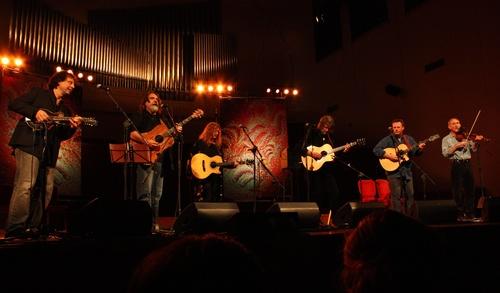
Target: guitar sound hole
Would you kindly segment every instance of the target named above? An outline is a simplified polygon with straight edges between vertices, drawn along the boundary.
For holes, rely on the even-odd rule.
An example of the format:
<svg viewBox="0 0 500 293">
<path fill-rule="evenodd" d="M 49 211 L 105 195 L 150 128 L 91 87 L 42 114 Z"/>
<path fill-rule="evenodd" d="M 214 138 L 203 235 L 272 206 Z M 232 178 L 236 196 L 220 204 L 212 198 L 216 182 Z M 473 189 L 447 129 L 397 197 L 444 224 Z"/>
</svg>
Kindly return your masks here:
<svg viewBox="0 0 500 293">
<path fill-rule="evenodd" d="M 326 151 L 322 151 L 321 153 L 322 157 L 326 156 L 327 154 L 327 152 Z"/>
<path fill-rule="evenodd" d="M 216 166 L 216 162 L 211 162 L 210 165 L 211 168 L 215 168 Z"/>
<path fill-rule="evenodd" d="M 163 138 L 164 140 L 163 136 L 159 135 L 158 134 L 155 138 L 155 140 L 158 144 L 159 143 L 163 142 Z"/>
</svg>

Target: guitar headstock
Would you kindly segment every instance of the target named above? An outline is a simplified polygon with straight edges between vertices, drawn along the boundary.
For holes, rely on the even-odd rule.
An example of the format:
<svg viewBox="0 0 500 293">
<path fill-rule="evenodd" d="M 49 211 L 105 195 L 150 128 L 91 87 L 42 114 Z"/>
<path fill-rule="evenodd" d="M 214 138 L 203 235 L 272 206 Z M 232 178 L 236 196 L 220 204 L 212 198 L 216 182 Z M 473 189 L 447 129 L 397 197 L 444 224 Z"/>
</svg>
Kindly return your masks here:
<svg viewBox="0 0 500 293">
<path fill-rule="evenodd" d="M 201 109 L 197 109 L 192 113 L 191 117 L 195 118 L 199 118 L 203 117 L 204 113 L 205 112 Z"/>
<path fill-rule="evenodd" d="M 356 139 L 353 143 L 350 144 L 353 145 L 359 145 L 361 146 L 366 144 L 366 138 L 360 138 Z"/>
<path fill-rule="evenodd" d="M 92 118 L 82 117 L 82 124 L 88 126 L 96 126 L 98 125 L 98 121 L 94 118 Z"/>
<path fill-rule="evenodd" d="M 440 135 L 438 134 L 436 134 L 431 136 L 426 140 L 430 142 L 431 142 L 435 140 L 440 138 Z"/>
</svg>

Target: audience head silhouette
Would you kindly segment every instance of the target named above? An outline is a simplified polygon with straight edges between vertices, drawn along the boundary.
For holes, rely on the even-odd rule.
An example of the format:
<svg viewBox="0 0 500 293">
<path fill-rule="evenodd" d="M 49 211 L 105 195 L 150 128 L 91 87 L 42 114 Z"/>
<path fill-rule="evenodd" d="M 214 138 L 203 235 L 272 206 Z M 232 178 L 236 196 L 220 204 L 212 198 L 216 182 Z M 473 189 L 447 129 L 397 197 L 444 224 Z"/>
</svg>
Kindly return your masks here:
<svg viewBox="0 0 500 293">
<path fill-rule="evenodd" d="M 342 274 L 342 280 L 347 292 L 435 292 L 440 279 L 440 249 L 434 233 L 426 226 L 418 221 L 391 210 L 384 210 L 375 212 L 365 217 L 346 239 L 343 255 L 344 267 Z"/>
<path fill-rule="evenodd" d="M 259 284 L 261 269 L 253 255 L 248 249 L 235 239 L 224 235 L 206 234 L 204 235 L 190 235 L 177 239 L 165 246 L 157 249 L 148 255 L 138 266 L 129 286 L 129 292 L 187 292 L 260 292 Z M 173 289 L 182 291 L 168 291 Z"/>
</svg>

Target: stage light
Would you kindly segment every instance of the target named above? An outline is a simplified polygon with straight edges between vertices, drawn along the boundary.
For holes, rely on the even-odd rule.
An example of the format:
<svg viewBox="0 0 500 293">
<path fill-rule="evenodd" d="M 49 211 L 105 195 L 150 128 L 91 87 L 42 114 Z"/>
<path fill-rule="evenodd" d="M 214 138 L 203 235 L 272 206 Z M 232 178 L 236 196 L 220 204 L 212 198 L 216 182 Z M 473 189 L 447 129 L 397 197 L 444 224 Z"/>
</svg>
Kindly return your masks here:
<svg viewBox="0 0 500 293">
<path fill-rule="evenodd" d="M 299 92 L 297 89 L 294 89 L 292 92 L 293 95 L 296 96 L 300 93 Z"/>
<path fill-rule="evenodd" d="M 83 79 L 84 74 L 83 76 L 83 72 L 82 74 L 81 72 L 77 74 L 77 77 L 81 79 L 82 77 Z"/>
<path fill-rule="evenodd" d="M 230 85 L 227 86 L 227 91 L 230 92 L 232 92 L 233 91 L 233 87 Z"/>
<path fill-rule="evenodd" d="M 289 94 L 289 90 L 288 89 L 284 89 L 283 93 L 285 94 L 283 95 L 288 95 Z"/>
<path fill-rule="evenodd" d="M 209 85 L 208 88 L 208 92 L 213 92 L 214 91 L 214 87 L 211 85 Z"/>
<path fill-rule="evenodd" d="M 93 76 L 92 75 L 88 75 L 87 78 L 88 81 L 91 82 L 93 81 Z"/>
<path fill-rule="evenodd" d="M 69 72 L 67 73 L 74 74 L 72 70 L 70 69 L 66 71 Z"/>
<path fill-rule="evenodd" d="M 198 85 L 197 85 L 196 89 L 198 93 L 202 93 L 206 90 L 205 89 L 204 85 L 200 84 Z"/>
<path fill-rule="evenodd" d="M 218 93 L 222 93 L 224 90 L 224 88 L 222 84 L 218 84 L 216 88 L 216 89 Z"/>
<path fill-rule="evenodd" d="M 266 93 L 271 93 L 271 88 L 267 88 L 266 91 Z"/>
<path fill-rule="evenodd" d="M 277 94 L 281 93 L 280 92 L 280 89 L 276 89 L 275 92 Z"/>
<path fill-rule="evenodd" d="M 15 58 L 14 61 L 15 66 L 17 67 L 21 67 L 23 64 L 23 60 L 19 58 Z"/>
<path fill-rule="evenodd" d="M 1 64 L 4 66 L 8 66 L 10 62 L 10 59 L 7 57 L 2 57 L 1 60 Z"/>
<path fill-rule="evenodd" d="M 61 66 L 57 66 L 56 68 L 56 72 L 61 72 L 62 71 L 62 67 Z"/>
</svg>

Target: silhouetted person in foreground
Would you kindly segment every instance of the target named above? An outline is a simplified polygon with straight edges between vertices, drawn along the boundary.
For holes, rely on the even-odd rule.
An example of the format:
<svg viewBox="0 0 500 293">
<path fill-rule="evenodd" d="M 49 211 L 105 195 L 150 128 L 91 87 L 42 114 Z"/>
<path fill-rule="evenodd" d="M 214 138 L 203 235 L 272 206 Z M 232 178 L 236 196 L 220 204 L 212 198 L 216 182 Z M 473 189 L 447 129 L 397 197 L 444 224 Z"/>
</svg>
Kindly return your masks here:
<svg viewBox="0 0 500 293">
<path fill-rule="evenodd" d="M 251 252 L 239 242 L 232 237 L 213 234 L 191 235 L 180 238 L 150 253 L 138 266 L 129 286 L 129 292 L 262 292 L 261 281 L 261 269 Z"/>
<path fill-rule="evenodd" d="M 362 292 L 438 292 L 441 282 L 441 246 L 434 233 L 426 226 L 418 221 L 391 210 L 373 212 L 359 223 L 358 227 L 347 237 L 343 251 L 344 267 L 342 274 L 342 280 L 347 292 L 357 293 Z"/>
</svg>

